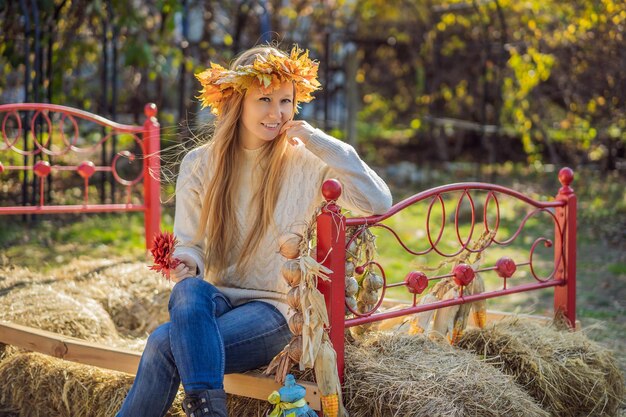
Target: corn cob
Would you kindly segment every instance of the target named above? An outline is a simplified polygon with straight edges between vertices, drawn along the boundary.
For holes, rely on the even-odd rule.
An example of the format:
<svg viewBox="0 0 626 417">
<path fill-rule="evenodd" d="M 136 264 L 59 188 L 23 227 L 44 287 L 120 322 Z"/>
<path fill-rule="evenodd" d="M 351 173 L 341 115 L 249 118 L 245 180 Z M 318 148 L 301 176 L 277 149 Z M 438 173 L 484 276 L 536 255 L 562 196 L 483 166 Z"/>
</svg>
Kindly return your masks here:
<svg viewBox="0 0 626 417">
<path fill-rule="evenodd" d="M 471 306 L 468 304 L 459 305 L 459 309 L 454 319 L 452 332 L 448 336 L 448 340 L 450 344 L 454 344 L 458 342 L 464 331 L 466 327 L 469 314 Z"/>
<path fill-rule="evenodd" d="M 427 329 L 435 311 L 433 310 L 423 312 L 414 314 L 410 319 L 410 328 L 408 333 L 411 335 L 421 334 Z M 437 299 L 433 294 L 429 293 L 420 299 L 419 305 L 427 304 L 438 301 Z"/>
<path fill-rule="evenodd" d="M 448 307 L 439 309 L 436 311 L 432 326 L 429 330 L 428 335 L 429 338 L 434 339 L 444 337 L 448 334 L 452 334 L 454 324 L 454 320 L 459 309 L 458 305 Z M 458 297 L 458 290 L 453 286 L 446 293 L 441 299 L 442 301 L 453 299 Z"/>
<path fill-rule="evenodd" d="M 480 328 L 485 328 L 487 320 L 486 305 L 486 300 L 480 300 L 472 303 L 472 310 L 474 323 Z M 473 293 L 476 294 L 482 293 L 485 291 L 485 287 L 484 282 L 481 276 L 477 274 L 473 282 Z"/>
<path fill-rule="evenodd" d="M 321 400 L 323 412 L 325 417 L 339 417 L 339 399 L 338 394 L 331 394 L 329 395 L 325 395 L 321 396 Z"/>
</svg>

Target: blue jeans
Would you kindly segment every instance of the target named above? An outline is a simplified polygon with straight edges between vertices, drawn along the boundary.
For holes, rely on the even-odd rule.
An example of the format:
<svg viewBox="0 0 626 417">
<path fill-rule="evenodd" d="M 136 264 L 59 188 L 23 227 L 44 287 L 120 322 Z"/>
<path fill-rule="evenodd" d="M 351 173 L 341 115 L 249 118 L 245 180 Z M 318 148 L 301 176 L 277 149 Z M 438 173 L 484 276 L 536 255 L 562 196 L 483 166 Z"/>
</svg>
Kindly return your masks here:
<svg viewBox="0 0 626 417">
<path fill-rule="evenodd" d="M 225 373 L 235 373 L 254 369 L 267 364 L 291 340 L 291 333 L 283 316 L 273 305 L 259 301 L 253 301 L 233 308 L 228 299 L 209 283 L 199 278 L 187 278 L 174 285 L 169 302 L 170 322 L 161 325 L 149 337 L 141 359 L 136 377 L 117 417 L 163 417 L 172 404 L 181 382 L 186 392 L 223 388 L 223 377 Z"/>
</svg>

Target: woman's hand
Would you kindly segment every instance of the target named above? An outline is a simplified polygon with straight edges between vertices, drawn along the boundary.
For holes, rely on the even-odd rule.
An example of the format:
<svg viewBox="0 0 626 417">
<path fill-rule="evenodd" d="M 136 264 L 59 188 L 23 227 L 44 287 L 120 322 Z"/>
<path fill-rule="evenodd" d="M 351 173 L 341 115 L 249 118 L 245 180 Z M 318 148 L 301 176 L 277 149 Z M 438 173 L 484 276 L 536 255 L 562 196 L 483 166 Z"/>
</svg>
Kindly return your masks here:
<svg viewBox="0 0 626 417">
<path fill-rule="evenodd" d="M 299 139 L 306 145 L 315 130 L 309 123 L 303 120 L 292 120 L 285 122 L 281 129 L 280 134 L 285 133 L 286 137 L 290 144 L 295 145 L 297 144 L 297 140 L 295 138 Z"/>
<path fill-rule="evenodd" d="M 170 271 L 170 280 L 176 283 L 186 278 L 192 277 L 196 277 L 197 264 L 189 255 L 181 254 L 175 257 L 180 260 L 180 264 L 175 268 Z"/>
</svg>

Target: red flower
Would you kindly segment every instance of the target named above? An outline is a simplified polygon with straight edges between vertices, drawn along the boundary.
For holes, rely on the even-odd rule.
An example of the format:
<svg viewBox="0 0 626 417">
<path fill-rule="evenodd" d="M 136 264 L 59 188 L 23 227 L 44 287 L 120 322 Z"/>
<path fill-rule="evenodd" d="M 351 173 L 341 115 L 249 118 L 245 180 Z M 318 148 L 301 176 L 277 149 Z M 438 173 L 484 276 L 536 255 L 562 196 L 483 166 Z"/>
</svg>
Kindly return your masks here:
<svg viewBox="0 0 626 417">
<path fill-rule="evenodd" d="M 155 235 L 151 251 L 154 261 L 154 265 L 149 268 L 158 272 L 159 272 L 169 280 L 170 278 L 170 271 L 175 268 L 180 264 L 180 260 L 172 257 L 177 241 L 173 234 L 168 232 L 160 232 Z"/>
</svg>

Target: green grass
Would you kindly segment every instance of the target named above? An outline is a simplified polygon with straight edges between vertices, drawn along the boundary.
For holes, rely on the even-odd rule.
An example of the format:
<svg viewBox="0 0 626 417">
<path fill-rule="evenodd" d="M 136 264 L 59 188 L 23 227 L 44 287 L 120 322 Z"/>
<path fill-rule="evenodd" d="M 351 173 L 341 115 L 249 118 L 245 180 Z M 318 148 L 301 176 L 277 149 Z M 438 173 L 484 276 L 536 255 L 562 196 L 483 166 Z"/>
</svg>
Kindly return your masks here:
<svg viewBox="0 0 626 417">
<path fill-rule="evenodd" d="M 145 249 L 144 219 L 142 213 L 119 213 L 115 214 L 96 214 L 44 216 L 26 223 L 20 216 L 0 217 L 1 234 L 0 239 L 1 256 L 0 264 L 22 266 L 37 270 L 46 271 L 78 257 L 107 258 L 123 257 L 137 259 L 144 259 Z M 162 227 L 172 230 L 172 215 L 166 211 L 162 217 Z"/>
<path fill-rule="evenodd" d="M 450 273 L 454 264 L 449 262 L 455 258 L 443 256 L 432 250 L 427 254 L 416 256 L 406 251 L 389 231 L 381 228 L 372 228 L 377 238 L 377 261 L 383 265 L 389 283 L 401 282 L 407 273 L 413 270 L 425 272 L 429 276 L 441 275 Z M 554 229 L 552 218 L 546 213 L 538 213 L 526 223 L 519 236 L 509 246 L 492 245 L 483 253 L 482 266 L 493 266 L 500 257 L 507 256 L 519 263 L 528 261 L 532 244 L 538 238 L 542 237 L 554 240 Z M 431 248 L 427 230 L 429 200 L 413 205 L 388 219 L 384 223 L 395 231 L 406 246 L 415 252 L 422 252 Z M 459 208 L 459 237 L 456 233 L 455 222 L 455 213 L 461 193 L 455 192 L 444 197 L 445 215 L 445 226 L 437 249 L 444 254 L 454 254 L 461 248 L 460 241 L 465 243 L 470 236 L 471 228 L 471 210 L 467 197 Z M 525 214 L 533 210 L 510 197 L 499 195 L 501 222 L 495 237 L 499 242 L 507 240 L 517 231 Z M 481 191 L 471 193 L 475 206 L 475 225 L 472 233 L 470 246 L 478 240 L 485 230 L 483 223 L 483 206 L 487 194 Z M 540 245 L 536 250 L 533 264 L 540 276 L 550 275 L 554 255 L 552 251 Z M 436 240 L 443 222 L 443 212 L 438 201 L 432 209 L 430 220 L 430 232 L 432 241 Z M 509 281 L 509 286 L 532 281 L 529 267 L 520 267 L 514 278 Z M 493 272 L 486 272 L 481 275 L 490 289 L 502 288 L 502 280 Z M 411 295 L 401 286 L 389 290 L 390 297 L 401 299 L 410 299 Z M 495 206 L 490 204 L 487 217 L 490 231 L 495 228 Z M 441 269 L 432 271 L 428 269 L 441 265 Z"/>
</svg>

